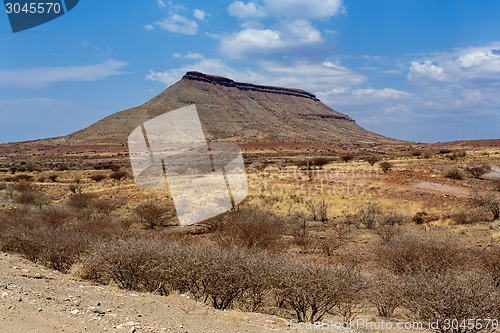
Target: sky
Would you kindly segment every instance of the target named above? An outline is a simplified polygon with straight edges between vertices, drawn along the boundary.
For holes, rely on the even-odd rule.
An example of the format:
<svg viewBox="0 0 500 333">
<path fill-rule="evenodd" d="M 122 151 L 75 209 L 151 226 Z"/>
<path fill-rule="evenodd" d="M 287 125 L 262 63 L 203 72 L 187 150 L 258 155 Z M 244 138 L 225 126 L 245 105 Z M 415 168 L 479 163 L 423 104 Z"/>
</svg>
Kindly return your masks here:
<svg viewBox="0 0 500 333">
<path fill-rule="evenodd" d="M 82 0 L 73 10 L 55 20 L 23 32 L 12 33 L 6 13 L 2 7 L 0 15 L 0 143 L 37 139 L 65 135 L 85 127 L 113 113 L 143 104 L 180 79 L 189 70 L 224 76 L 240 82 L 298 88 L 314 93 L 328 106 L 351 117 L 364 128 L 389 137 L 420 142 L 439 142 L 461 140 L 500 138 L 500 6 L 500 0 L 258 0 L 246 1 L 223 0 L 204 1 L 132 0 Z"/>
</svg>

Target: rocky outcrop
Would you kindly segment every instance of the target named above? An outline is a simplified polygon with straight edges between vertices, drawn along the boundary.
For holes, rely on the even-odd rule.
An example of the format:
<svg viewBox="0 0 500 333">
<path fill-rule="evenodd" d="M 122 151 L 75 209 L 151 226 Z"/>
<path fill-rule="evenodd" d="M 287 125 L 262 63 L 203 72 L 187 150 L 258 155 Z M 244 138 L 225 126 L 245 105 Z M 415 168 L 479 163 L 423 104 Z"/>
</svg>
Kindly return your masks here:
<svg viewBox="0 0 500 333">
<path fill-rule="evenodd" d="M 316 101 L 320 101 L 314 94 L 307 92 L 303 90 L 269 86 L 254 85 L 254 84 L 236 82 L 230 79 L 223 77 L 219 76 L 207 75 L 199 72 L 191 71 L 184 74 L 183 80 L 188 80 L 199 81 L 227 87 L 234 87 L 243 91 L 252 91 L 278 94 L 287 95 L 305 98 L 310 99 Z"/>
</svg>

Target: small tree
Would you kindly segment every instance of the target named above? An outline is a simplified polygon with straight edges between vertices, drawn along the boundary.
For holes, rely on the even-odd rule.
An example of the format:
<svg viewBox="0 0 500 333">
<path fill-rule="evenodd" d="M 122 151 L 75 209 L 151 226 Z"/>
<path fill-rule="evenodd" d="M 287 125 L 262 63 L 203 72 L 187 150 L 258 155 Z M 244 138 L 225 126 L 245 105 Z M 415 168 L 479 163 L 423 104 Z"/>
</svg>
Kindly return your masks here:
<svg viewBox="0 0 500 333">
<path fill-rule="evenodd" d="M 170 207 L 166 206 L 162 206 L 152 202 L 149 202 L 138 205 L 134 210 L 134 211 L 137 216 L 145 225 L 151 229 L 153 229 L 157 226 L 161 224 L 166 218 L 166 216 L 170 209 Z"/>
<path fill-rule="evenodd" d="M 385 161 L 383 163 L 382 161 L 379 165 L 383 172 L 386 173 L 392 169 L 393 165 L 391 162 Z"/>
<path fill-rule="evenodd" d="M 471 176 L 477 179 L 480 179 L 484 174 L 488 173 L 491 169 L 492 168 L 488 165 L 484 164 L 480 166 L 475 166 L 469 167 L 465 169 Z"/>
<path fill-rule="evenodd" d="M 374 164 L 380 161 L 380 158 L 375 156 L 371 156 L 369 157 L 368 157 L 364 160 L 367 162 L 372 166 L 376 165 Z"/>
<path fill-rule="evenodd" d="M 126 171 L 122 170 L 116 170 L 118 171 L 113 171 L 109 176 L 109 177 L 118 181 L 119 182 L 124 179 L 128 176 L 128 173 Z"/>
<path fill-rule="evenodd" d="M 344 162 L 349 162 L 354 159 L 354 155 L 350 154 L 344 154 L 340 156 L 341 160 Z"/>
<path fill-rule="evenodd" d="M 495 193 L 489 192 L 476 192 L 472 194 L 470 199 L 473 206 L 480 208 L 483 208 L 490 211 L 493 215 L 494 221 L 500 217 L 500 201 Z"/>
<path fill-rule="evenodd" d="M 98 182 L 99 182 L 105 179 L 106 177 L 107 179 L 107 176 L 103 174 L 95 174 L 97 175 L 93 175 L 90 177 L 93 181 Z"/>
</svg>

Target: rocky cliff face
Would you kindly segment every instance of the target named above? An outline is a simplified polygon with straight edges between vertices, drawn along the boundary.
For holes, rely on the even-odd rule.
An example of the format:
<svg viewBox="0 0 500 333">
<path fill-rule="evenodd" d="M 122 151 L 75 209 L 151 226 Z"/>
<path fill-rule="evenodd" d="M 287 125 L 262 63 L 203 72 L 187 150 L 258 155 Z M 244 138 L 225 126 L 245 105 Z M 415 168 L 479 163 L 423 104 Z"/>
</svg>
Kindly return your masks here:
<svg viewBox="0 0 500 333">
<path fill-rule="evenodd" d="M 319 101 L 314 94 L 298 89 L 294 89 L 278 87 L 257 85 L 246 83 L 236 82 L 230 79 L 223 77 L 204 74 L 203 73 L 190 71 L 184 75 L 183 80 L 188 80 L 199 81 L 222 86 L 227 87 L 234 87 L 240 90 L 245 91 L 250 91 L 268 93 L 286 95 L 299 97 L 306 98 L 310 99 L 314 101 Z"/>
</svg>

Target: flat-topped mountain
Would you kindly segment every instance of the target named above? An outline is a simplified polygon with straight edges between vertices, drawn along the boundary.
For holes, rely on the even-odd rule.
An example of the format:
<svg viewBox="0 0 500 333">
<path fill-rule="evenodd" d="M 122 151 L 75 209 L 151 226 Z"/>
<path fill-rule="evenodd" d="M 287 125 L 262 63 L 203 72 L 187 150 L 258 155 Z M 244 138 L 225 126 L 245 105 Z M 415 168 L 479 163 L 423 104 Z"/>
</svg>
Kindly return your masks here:
<svg viewBox="0 0 500 333">
<path fill-rule="evenodd" d="M 182 79 L 143 105 L 113 114 L 84 129 L 64 137 L 64 144 L 89 144 L 104 143 L 117 144 L 126 143 L 129 133 L 143 122 L 169 111 L 188 105 L 195 104 L 208 140 L 222 140 L 240 143 L 261 141 L 272 142 L 319 142 L 331 144 L 340 143 L 369 143 L 374 144 L 389 143 L 398 141 L 367 131 L 358 125 L 348 116 L 332 109 L 319 101 L 314 94 L 302 90 L 240 83 L 224 77 L 208 75 L 197 72 L 187 72 Z"/>
</svg>

